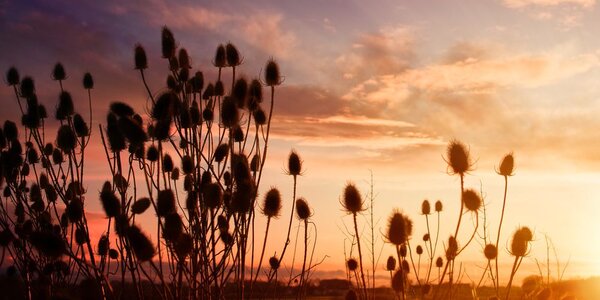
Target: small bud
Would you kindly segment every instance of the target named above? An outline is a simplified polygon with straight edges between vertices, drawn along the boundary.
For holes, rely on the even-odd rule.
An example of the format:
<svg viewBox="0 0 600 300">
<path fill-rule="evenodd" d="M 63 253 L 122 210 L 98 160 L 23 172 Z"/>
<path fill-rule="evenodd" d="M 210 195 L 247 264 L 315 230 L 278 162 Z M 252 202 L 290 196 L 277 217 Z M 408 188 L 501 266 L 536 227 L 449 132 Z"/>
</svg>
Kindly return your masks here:
<svg viewBox="0 0 600 300">
<path fill-rule="evenodd" d="M 511 176 L 513 175 L 514 165 L 514 157 L 512 153 L 508 153 L 510 154 L 505 155 L 501 162 L 498 174 L 502 175 L 503 176 Z"/>
</svg>

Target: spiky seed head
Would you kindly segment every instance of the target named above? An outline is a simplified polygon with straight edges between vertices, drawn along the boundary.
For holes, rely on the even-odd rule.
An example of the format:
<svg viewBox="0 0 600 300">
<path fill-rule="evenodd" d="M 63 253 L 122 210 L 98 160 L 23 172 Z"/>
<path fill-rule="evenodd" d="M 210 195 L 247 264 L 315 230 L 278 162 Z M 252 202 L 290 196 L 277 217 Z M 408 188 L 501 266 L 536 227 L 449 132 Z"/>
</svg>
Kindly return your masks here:
<svg viewBox="0 0 600 300">
<path fill-rule="evenodd" d="M 399 253 L 401 257 L 406 257 L 408 254 L 408 249 L 406 245 L 407 244 L 403 244 L 400 246 Z"/>
<path fill-rule="evenodd" d="M 503 176 L 511 176 L 513 175 L 514 167 L 514 157 L 512 153 L 509 153 L 504 156 L 500 164 L 499 170 L 498 173 L 499 174 Z"/>
<path fill-rule="evenodd" d="M 46 196 L 47 201 L 53 203 L 57 200 L 58 196 L 56 191 L 54 187 L 52 186 L 48 186 L 45 190 Z"/>
<path fill-rule="evenodd" d="M 231 67 L 235 67 L 240 65 L 241 63 L 241 58 L 239 53 L 237 49 L 232 43 L 228 43 L 226 46 L 226 56 L 227 64 Z"/>
<path fill-rule="evenodd" d="M 35 164 L 39 162 L 39 155 L 36 149 L 34 148 L 29 148 L 27 151 L 27 161 L 31 164 Z"/>
<path fill-rule="evenodd" d="M 435 211 L 439 213 L 440 212 L 443 210 L 443 205 L 441 201 L 439 200 L 438 199 L 435 203 Z"/>
<path fill-rule="evenodd" d="M 524 226 L 517 229 L 513 235 L 511 246 L 511 254 L 514 256 L 521 257 L 526 255 L 528 250 L 528 243 L 533 240 L 533 233 L 529 228 Z"/>
<path fill-rule="evenodd" d="M 97 249 L 97 254 L 103 256 L 108 254 L 109 248 L 109 240 L 107 236 L 103 234 L 100 238 L 98 242 Z"/>
<path fill-rule="evenodd" d="M 83 118 L 80 114 L 75 114 L 73 118 L 73 126 L 78 137 L 84 137 L 89 135 L 89 130 L 88 126 Z"/>
<path fill-rule="evenodd" d="M 147 58 L 146 53 L 144 47 L 140 44 L 139 43 L 135 45 L 134 52 L 134 61 L 135 69 L 139 70 L 143 70 L 148 68 Z"/>
<path fill-rule="evenodd" d="M 423 254 L 423 249 L 421 245 L 418 245 L 416 248 L 416 253 L 419 255 Z"/>
<path fill-rule="evenodd" d="M 239 124 L 239 114 L 238 109 L 232 97 L 225 97 L 222 103 L 221 112 L 221 120 L 224 126 L 228 127 L 232 127 Z"/>
<path fill-rule="evenodd" d="M 232 94 L 236 102 L 237 107 L 240 109 L 244 109 L 246 106 L 246 100 L 248 92 L 248 84 L 246 79 L 242 77 L 242 78 L 237 79 L 234 85 L 233 89 Z"/>
<path fill-rule="evenodd" d="M 182 166 L 181 170 L 182 170 L 184 174 L 189 174 L 193 173 L 195 168 L 193 159 L 188 155 L 184 155 L 182 158 Z"/>
<path fill-rule="evenodd" d="M 54 80 L 59 80 L 57 81 L 65 80 L 66 78 L 66 72 L 63 65 L 59 62 L 60 63 L 56 63 L 53 69 L 53 71 L 52 76 Z"/>
<path fill-rule="evenodd" d="M 55 116 L 57 120 L 65 120 L 70 116 L 74 114 L 74 106 L 71 94 L 68 92 L 64 91 L 60 93 L 59 98 L 59 102 L 56 111 Z"/>
<path fill-rule="evenodd" d="M 272 86 L 270 87 L 276 86 L 281 84 L 281 77 L 279 69 L 278 63 L 276 62 L 272 59 L 270 59 L 267 63 L 265 69 L 265 77 L 264 79 L 267 86 Z"/>
<path fill-rule="evenodd" d="M 115 219 L 115 224 L 114 228 L 117 235 L 122 237 L 126 235 L 127 233 L 127 229 L 128 229 L 130 225 L 128 216 L 125 214 L 119 214 Z"/>
<path fill-rule="evenodd" d="M 467 189 L 463 192 L 462 197 L 462 201 L 466 208 L 470 211 L 475 212 L 479 210 L 482 204 L 482 200 L 478 193 L 475 190 L 471 189 Z"/>
<path fill-rule="evenodd" d="M 18 138 L 18 130 L 16 125 L 17 124 L 11 121 L 7 120 L 4 123 L 3 128 L 3 132 L 6 139 L 6 140 L 10 141 L 17 140 Z"/>
<path fill-rule="evenodd" d="M 94 81 L 92 76 L 91 73 L 87 72 L 84 75 L 82 82 L 83 84 L 84 89 L 90 90 L 94 88 Z"/>
<path fill-rule="evenodd" d="M 421 214 L 426 215 L 430 215 L 431 213 L 431 207 L 430 202 L 426 199 L 422 202 L 421 209 Z"/>
<path fill-rule="evenodd" d="M 220 238 L 222 242 L 226 245 L 233 245 L 234 241 L 234 239 L 231 233 L 224 231 L 226 232 L 221 232 Z"/>
<path fill-rule="evenodd" d="M 0 231 L 0 247 L 7 247 L 15 238 L 15 237 L 12 232 L 8 229 L 3 229 L 5 230 Z"/>
<path fill-rule="evenodd" d="M 469 152 L 465 145 L 461 141 L 454 140 L 449 143 L 447 150 L 447 161 L 452 173 L 462 175 L 471 170 L 472 166 Z"/>
<path fill-rule="evenodd" d="M 532 275 L 525 277 L 522 282 L 521 288 L 523 292 L 524 295 L 529 296 L 533 296 L 533 292 L 535 292 L 543 283 L 543 279 L 541 276 L 537 275 Z M 565 300 L 563 297 L 561 300 Z M 546 299 L 548 298 L 544 298 L 542 299 Z M 536 298 L 539 299 L 541 298 Z"/>
<path fill-rule="evenodd" d="M 173 34 L 170 29 L 165 26 L 162 29 L 161 39 L 162 43 L 161 42 L 162 48 L 162 57 L 167 59 L 175 56 L 176 47 L 176 43 Z"/>
<path fill-rule="evenodd" d="M 77 144 L 77 137 L 75 133 L 70 126 L 66 125 L 62 125 L 58 130 L 56 142 L 58 147 L 65 153 L 69 153 L 74 150 Z"/>
<path fill-rule="evenodd" d="M 179 67 L 183 69 L 189 69 L 191 68 L 191 64 L 189 55 L 186 49 L 185 48 L 181 48 L 179 51 L 178 56 Z"/>
<path fill-rule="evenodd" d="M 293 176 L 297 176 L 301 175 L 302 169 L 302 161 L 299 156 L 295 150 L 292 150 L 289 155 L 288 160 L 288 174 Z"/>
<path fill-rule="evenodd" d="M 214 115 L 214 114 L 213 110 L 208 107 L 206 107 L 202 112 L 202 118 L 208 122 L 213 121 Z"/>
<path fill-rule="evenodd" d="M 215 209 L 219 207 L 223 202 L 223 193 L 221 187 L 216 183 L 208 183 L 202 190 L 204 202 L 207 207 L 211 209 Z"/>
<path fill-rule="evenodd" d="M 529 227 L 523 226 L 520 230 L 520 234 L 523 239 L 529 242 L 533 240 L 533 234 Z"/>
<path fill-rule="evenodd" d="M 347 183 L 344 189 L 344 193 L 343 200 L 342 204 L 344 208 L 348 213 L 355 214 L 364 210 L 363 206 L 363 202 L 361 194 L 353 183 Z"/>
<path fill-rule="evenodd" d="M 117 101 L 116 102 L 112 102 L 110 105 L 110 111 L 116 115 L 120 117 L 130 117 L 134 115 L 135 113 L 134 109 L 128 104 L 123 102 Z"/>
<path fill-rule="evenodd" d="M 17 69 L 14 66 L 10 68 L 9 69 L 6 74 L 6 83 L 10 86 L 14 86 L 20 83 L 20 76 Z"/>
<path fill-rule="evenodd" d="M 229 229 L 229 223 L 227 219 L 224 215 L 219 215 L 217 218 L 217 224 L 220 231 L 228 231 Z"/>
<path fill-rule="evenodd" d="M 389 242 L 393 244 L 398 246 L 403 244 L 407 241 L 409 236 L 408 232 L 408 228 L 407 219 L 403 214 L 398 211 L 394 211 L 388 220 L 388 228 L 386 237 Z"/>
<path fill-rule="evenodd" d="M 87 233 L 83 228 L 79 227 L 75 230 L 75 240 L 78 245 L 82 245 L 88 242 L 89 241 L 89 237 Z"/>
<path fill-rule="evenodd" d="M 163 238 L 170 242 L 177 240 L 183 231 L 183 223 L 179 214 L 174 212 L 167 214 L 164 218 L 164 223 Z"/>
<path fill-rule="evenodd" d="M 443 261 L 442 257 L 438 257 L 436 260 L 436 267 L 439 268 L 443 267 Z"/>
<path fill-rule="evenodd" d="M 408 274 L 409 272 L 410 274 L 410 267 L 408 262 L 406 259 L 402 261 L 401 266 L 403 271 Z"/>
<path fill-rule="evenodd" d="M 431 234 L 427 233 L 423 235 L 423 241 L 426 242 L 430 240 L 430 235 Z"/>
<path fill-rule="evenodd" d="M 158 192 L 156 204 L 156 212 L 159 217 L 163 217 L 167 215 L 176 211 L 175 197 L 173 191 L 170 189 L 166 189 Z"/>
<path fill-rule="evenodd" d="M 346 263 L 347 265 L 347 267 L 351 272 L 356 270 L 358 267 L 358 262 L 357 260 L 353 258 L 349 258 Z"/>
<path fill-rule="evenodd" d="M 402 292 L 404 289 L 404 273 L 402 269 L 400 269 L 395 272 L 394 273 L 391 284 L 394 291 L 396 291 L 398 293 Z"/>
<path fill-rule="evenodd" d="M 115 249 L 110 249 L 108 253 L 110 258 L 113 259 L 118 259 L 119 255 L 119 251 Z"/>
<path fill-rule="evenodd" d="M 277 257 L 273 256 L 269 258 L 269 267 L 270 265 L 271 269 L 276 270 L 279 268 L 280 263 Z"/>
<path fill-rule="evenodd" d="M 260 160 L 260 156 L 259 154 L 255 154 L 252 158 L 250 165 L 250 168 L 252 172 L 258 172 L 260 168 L 261 164 Z"/>
<path fill-rule="evenodd" d="M 216 82 L 214 88 L 214 92 L 215 96 L 223 96 L 225 93 L 224 85 L 222 81 L 221 82 L 220 80 Z"/>
<path fill-rule="evenodd" d="M 201 93 L 203 88 L 204 88 L 204 77 L 202 72 L 201 71 L 197 71 L 191 79 L 190 82 L 191 82 L 192 92 L 195 93 Z"/>
<path fill-rule="evenodd" d="M 112 152 L 118 152 L 126 149 L 126 144 L 125 137 L 121 131 L 118 121 L 117 117 L 114 113 L 110 112 L 107 115 L 107 122 L 106 131 L 110 148 Z"/>
<path fill-rule="evenodd" d="M 35 86 L 34 81 L 31 77 L 27 76 L 21 80 L 20 85 L 20 93 L 22 97 L 27 98 L 32 97 L 35 93 Z"/>
<path fill-rule="evenodd" d="M 257 108 L 257 109 L 253 111 L 253 115 L 255 122 L 257 126 L 266 124 L 267 120 L 266 114 L 265 114 L 264 110 L 260 107 Z"/>
<path fill-rule="evenodd" d="M 394 256 L 389 256 L 386 263 L 386 269 L 387 271 L 391 271 L 395 270 L 396 266 L 396 258 L 395 260 Z"/>
<path fill-rule="evenodd" d="M 170 155 L 169 154 L 165 154 L 163 158 L 163 170 L 166 172 L 172 172 L 173 168 L 174 168 L 173 161 Z"/>
<path fill-rule="evenodd" d="M 259 79 L 253 79 L 250 84 L 248 90 L 248 95 L 251 101 L 255 102 L 256 104 L 260 104 L 263 100 L 262 85 Z"/>
<path fill-rule="evenodd" d="M 346 292 L 345 299 L 346 300 L 357 300 L 359 299 L 357 293 L 353 290 L 349 290 Z"/>
<path fill-rule="evenodd" d="M 262 213 L 266 216 L 270 218 L 277 218 L 280 214 L 282 206 L 281 195 L 277 188 L 272 187 L 265 195 L 262 207 Z"/>
<path fill-rule="evenodd" d="M 187 233 L 184 233 L 180 235 L 180 236 L 177 240 L 174 245 L 174 248 L 175 252 L 180 259 L 183 259 L 189 255 L 193 249 L 193 239 L 191 235 Z"/>
<path fill-rule="evenodd" d="M 215 57 L 213 63 L 214 66 L 220 68 L 226 67 L 227 63 L 226 50 L 224 45 L 220 44 L 217 48 L 216 50 Z"/>
<path fill-rule="evenodd" d="M 60 236 L 50 232 L 44 231 L 36 231 L 31 233 L 29 237 L 31 244 L 39 251 L 43 254 L 51 258 L 57 259 L 65 253 L 66 247 L 65 243 Z"/>
<path fill-rule="evenodd" d="M 256 192 L 256 188 L 253 180 L 249 179 L 243 180 L 236 180 L 235 190 L 234 191 L 231 200 L 231 211 L 242 214 L 246 213 L 249 211 Z"/>
<path fill-rule="evenodd" d="M 151 145 L 148 149 L 146 153 L 146 157 L 150 162 L 154 162 L 158 160 L 159 157 L 159 153 L 157 148 L 155 145 Z"/>
<path fill-rule="evenodd" d="M 156 254 L 153 243 L 147 235 L 143 233 L 137 225 L 131 225 L 127 230 L 127 237 L 132 249 L 138 260 L 142 262 L 151 260 L 154 256 Z"/>
<path fill-rule="evenodd" d="M 212 183 L 212 175 L 210 171 L 209 170 L 205 170 L 202 174 L 200 181 L 201 188 L 202 187 L 203 187 L 211 183 Z"/>
<path fill-rule="evenodd" d="M 107 217 L 112 218 L 110 217 L 115 217 L 120 214 L 121 208 L 120 202 L 112 189 L 112 185 L 108 180 L 104 184 L 100 193 L 100 199 L 104 210 Z"/>
<path fill-rule="evenodd" d="M 83 203 L 80 198 L 75 198 L 68 203 L 66 210 L 69 220 L 69 221 L 74 222 L 72 223 L 77 222 L 82 219 L 83 215 Z"/>
<path fill-rule="evenodd" d="M 208 83 L 208 84 L 202 95 L 202 99 L 207 100 L 207 101 L 211 99 L 210 98 L 214 96 L 214 86 L 212 83 Z"/>
<path fill-rule="evenodd" d="M 484 253 L 485 257 L 489 260 L 492 260 L 496 258 L 498 253 L 496 246 L 492 244 L 487 244 L 484 249 Z"/>
<path fill-rule="evenodd" d="M 304 198 L 298 198 L 296 201 L 296 211 L 297 217 L 301 220 L 307 220 L 311 215 L 312 214 L 308 204 Z"/>
<path fill-rule="evenodd" d="M 229 151 L 229 147 L 227 144 L 223 143 L 224 144 L 220 144 L 215 150 L 214 156 L 214 160 L 219 163 L 223 161 L 226 156 L 228 155 Z"/>
<path fill-rule="evenodd" d="M 458 246 L 456 238 L 454 236 L 450 236 L 448 240 L 448 243 L 446 247 L 446 258 L 449 262 L 450 261 L 454 260 L 457 254 L 458 250 Z"/>
</svg>

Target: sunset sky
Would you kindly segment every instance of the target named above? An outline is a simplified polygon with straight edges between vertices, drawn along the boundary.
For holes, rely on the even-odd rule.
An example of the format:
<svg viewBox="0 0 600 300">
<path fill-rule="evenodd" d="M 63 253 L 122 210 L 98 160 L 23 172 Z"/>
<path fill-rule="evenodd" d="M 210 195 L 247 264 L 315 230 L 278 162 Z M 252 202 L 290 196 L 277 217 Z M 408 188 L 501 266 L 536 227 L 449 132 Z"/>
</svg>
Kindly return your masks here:
<svg viewBox="0 0 600 300">
<path fill-rule="evenodd" d="M 586 277 L 600 274 L 600 102 L 600 3 L 594 0 L 568 0 L 284 1 L 116 1 L 62 0 L 22 1 L 0 0 L 0 71 L 16 66 L 22 75 L 33 75 L 41 102 L 51 109 L 57 103 L 59 87 L 51 78 L 51 69 L 58 60 L 64 64 L 69 78 L 65 84 L 75 97 L 78 111 L 87 112 L 87 100 L 80 83 L 84 72 L 92 72 L 96 85 L 93 91 L 95 123 L 87 168 L 88 192 L 87 210 L 98 213 L 97 224 L 105 224 L 96 194 L 109 173 L 99 141 L 97 122 L 104 122 L 110 101 L 128 101 L 138 112 L 144 112 L 147 95 L 133 63 L 133 46 L 141 42 L 149 56 L 148 80 L 155 94 L 167 88 L 163 77 L 168 66 L 160 53 L 160 29 L 166 25 L 173 31 L 180 47 L 189 49 L 194 69 L 203 71 L 207 80 L 215 81 L 216 69 L 211 64 L 217 44 L 233 42 L 245 58 L 240 72 L 249 77 L 259 76 L 269 57 L 279 62 L 285 81 L 277 90 L 271 146 L 261 190 L 277 185 L 284 195 L 284 216 L 290 212 L 292 178 L 285 173 L 287 155 L 294 148 L 304 160 L 304 173 L 299 180 L 299 195 L 306 198 L 314 211 L 313 221 L 319 228 L 315 261 L 327 256 L 316 275 L 344 277 L 344 245 L 348 249 L 344 225 L 352 222 L 338 203 L 345 183 L 352 180 L 366 196 L 372 171 L 375 191 L 375 217 L 380 221 L 376 232 L 385 232 L 386 219 L 395 207 L 410 215 L 415 223 L 414 244 L 419 243 L 424 232 L 424 218 L 419 215 L 421 200 L 443 201 L 441 237 L 445 241 L 456 223 L 459 207 L 459 177 L 449 175 L 444 157 L 447 143 L 456 138 L 469 146 L 476 168 L 466 177 L 465 185 L 484 192 L 490 227 L 497 228 L 503 193 L 503 178 L 495 173 L 503 154 L 515 153 L 515 176 L 510 178 L 507 211 L 501 242 L 501 254 L 508 264 L 509 235 L 521 224 L 536 230 L 533 248 L 519 275 L 536 274 L 535 259 L 546 261 L 545 233 L 553 240 L 561 263 L 570 262 L 565 277 Z M 0 88 L 0 120 L 20 118 L 11 87 Z M 471 279 L 479 278 L 483 260 L 480 244 L 472 243 L 463 259 Z M 269 242 L 268 255 L 280 249 L 285 239 L 286 216 L 281 217 Z M 394 250 L 387 243 L 383 248 L 380 266 Z M 265 219 L 257 219 L 258 229 L 264 226 Z M 468 214 L 466 228 L 472 227 Z M 365 228 L 367 219 L 359 219 Z M 148 212 L 145 221 L 154 217 Z"/>
</svg>

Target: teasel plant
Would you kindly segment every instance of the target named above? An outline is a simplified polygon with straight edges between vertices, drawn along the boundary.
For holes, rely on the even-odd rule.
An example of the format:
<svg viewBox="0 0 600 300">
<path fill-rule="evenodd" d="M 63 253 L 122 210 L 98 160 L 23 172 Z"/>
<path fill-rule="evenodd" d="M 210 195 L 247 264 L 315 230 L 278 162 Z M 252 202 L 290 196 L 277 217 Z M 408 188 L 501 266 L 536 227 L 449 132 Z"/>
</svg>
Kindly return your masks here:
<svg viewBox="0 0 600 300">
<path fill-rule="evenodd" d="M 359 215 L 364 211 L 365 211 L 364 202 L 360 193 L 354 183 L 348 182 L 344 188 L 343 195 L 341 202 L 343 209 L 347 214 L 352 215 L 354 234 L 354 240 L 356 240 L 357 246 L 357 250 L 359 255 L 358 266 L 359 267 L 358 272 L 360 277 L 360 281 L 358 286 L 360 289 L 361 298 L 368 299 L 368 287 L 365 278 L 365 274 L 363 266 L 363 257 L 360 239 L 361 234 L 359 233 L 357 217 Z"/>
<path fill-rule="evenodd" d="M 48 127 L 47 121 L 50 117 L 44 104 L 39 101 L 34 80 L 29 75 L 21 78 L 17 69 L 13 66 L 6 72 L 6 82 L 13 90 L 21 116 L 21 130 L 16 123 L 6 120 L 0 131 L 0 170 L 0 184 L 4 186 L 0 206 L 0 234 L 2 238 L 2 264 L 6 251 L 12 262 L 11 268 L 25 284 L 25 299 L 52 296 L 55 288 L 72 286 L 84 281 L 95 282 L 94 287 L 102 297 L 110 297 L 113 291 L 107 277 L 102 273 L 89 237 L 89 230 L 85 208 L 84 165 L 86 148 L 90 139 L 92 92 L 94 81 L 90 72 L 83 75 L 82 88 L 87 91 L 89 106 L 89 123 L 76 111 L 72 95 L 66 89 L 67 71 L 61 63 L 57 63 L 52 70 L 52 79 L 58 82 L 58 103 L 53 113 L 58 129 L 55 135 L 47 134 L 46 129 L 54 128 L 55 123 Z"/>
</svg>

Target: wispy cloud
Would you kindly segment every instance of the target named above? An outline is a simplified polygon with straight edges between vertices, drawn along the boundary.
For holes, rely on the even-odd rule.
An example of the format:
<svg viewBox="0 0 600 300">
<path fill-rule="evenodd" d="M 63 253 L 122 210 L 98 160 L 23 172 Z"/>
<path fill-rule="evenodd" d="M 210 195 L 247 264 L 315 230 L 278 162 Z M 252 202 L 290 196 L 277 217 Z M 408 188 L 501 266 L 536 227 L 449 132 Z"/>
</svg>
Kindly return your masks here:
<svg viewBox="0 0 600 300">
<path fill-rule="evenodd" d="M 509 7 L 517 8 L 529 6 L 549 6 L 568 5 L 572 5 L 584 7 L 589 8 L 595 5 L 596 1 L 594 0 L 504 0 L 505 5 Z"/>
</svg>

